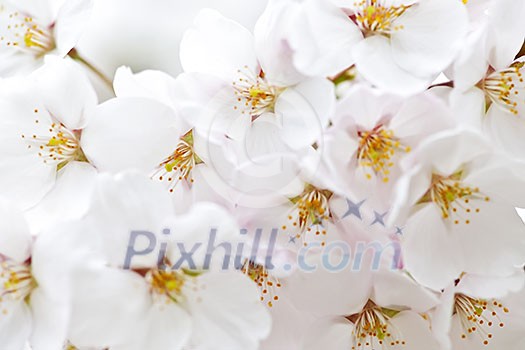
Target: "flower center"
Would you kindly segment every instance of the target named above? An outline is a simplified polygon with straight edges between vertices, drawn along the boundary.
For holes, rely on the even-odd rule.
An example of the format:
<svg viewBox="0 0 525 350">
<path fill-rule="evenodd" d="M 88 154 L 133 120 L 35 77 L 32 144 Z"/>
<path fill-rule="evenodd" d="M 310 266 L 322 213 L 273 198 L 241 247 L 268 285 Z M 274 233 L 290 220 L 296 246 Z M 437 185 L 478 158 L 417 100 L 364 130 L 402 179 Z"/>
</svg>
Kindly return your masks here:
<svg viewBox="0 0 525 350">
<path fill-rule="evenodd" d="M 472 188 L 461 183 L 461 171 L 456 174 L 446 177 L 438 175 L 433 175 L 432 180 L 432 185 L 420 202 L 434 202 L 440 209 L 443 219 L 447 219 L 455 215 L 454 223 L 457 224 L 464 221 L 466 225 L 470 223 L 469 215 L 472 213 L 479 213 L 481 209 L 471 206 L 472 202 L 481 200 L 490 201 L 490 198 L 481 194 L 478 188 Z"/>
<path fill-rule="evenodd" d="M 370 131 L 358 131 L 359 143 L 357 155 L 359 166 L 367 168 L 371 171 L 364 174 L 368 179 L 372 179 L 372 173 L 381 178 L 385 182 L 389 182 L 390 168 L 394 166 L 393 158 L 396 152 L 410 152 L 411 148 L 407 146 L 403 146 L 400 142 L 394 135 L 393 131 L 386 129 L 381 124 Z"/>
<path fill-rule="evenodd" d="M 174 152 L 161 162 L 151 177 L 156 178 L 161 181 L 167 181 L 169 185 L 169 191 L 173 192 L 178 183 L 183 180 L 193 183 L 192 172 L 196 165 L 204 162 L 197 156 L 194 150 L 193 132 L 191 130 L 181 138 Z"/>
<path fill-rule="evenodd" d="M 260 299 L 262 302 L 266 302 L 269 307 L 273 307 L 273 302 L 278 301 L 279 297 L 277 294 L 277 289 L 281 288 L 281 285 L 278 279 L 269 274 L 267 270 L 264 266 L 260 265 L 249 260 L 246 260 L 242 266 L 241 271 L 249 277 L 257 284 L 261 291 L 261 295 Z"/>
<path fill-rule="evenodd" d="M 495 325 L 503 328 L 504 324 L 499 317 L 499 314 L 509 312 L 509 310 L 496 300 L 489 301 L 481 299 L 475 299 L 463 294 L 457 294 L 455 297 L 455 303 L 453 312 L 458 315 L 464 332 L 461 336 L 462 339 L 466 339 L 470 334 L 478 334 L 482 339 L 484 345 L 488 345 L 493 336 L 489 329 Z"/>
<path fill-rule="evenodd" d="M 10 260 L 1 262 L 0 267 L 0 306 L 4 298 L 9 298 L 12 300 L 25 300 L 36 286 L 36 283 L 32 276 L 30 265 L 17 263 Z M 7 312 L 6 310 L 2 310 L 3 314 Z"/>
<path fill-rule="evenodd" d="M 269 84 L 265 77 L 265 73 L 261 70 L 259 74 L 253 73 L 246 65 L 242 70 L 238 70 L 239 77 L 238 80 L 232 83 L 238 103 L 234 106 L 234 110 L 240 110 L 242 114 L 247 114 L 254 118 L 268 112 L 274 112 L 274 108 L 277 97 L 283 89 Z"/>
<path fill-rule="evenodd" d="M 7 25 L 3 24 L 3 30 L 0 34 L 0 42 L 9 47 L 17 48 L 18 50 L 32 54 L 37 57 L 40 57 L 51 51 L 56 47 L 52 31 L 52 29 L 42 25 L 36 20 L 29 16 L 23 15 L 16 11 L 2 16 L 6 19 Z M 5 8 L 0 7 L 0 14 L 5 11 Z"/>
<path fill-rule="evenodd" d="M 353 323 L 355 327 L 353 331 L 354 344 L 351 350 L 370 349 L 382 348 L 386 346 L 406 345 L 405 341 L 401 339 L 401 335 L 397 331 L 390 322 L 390 318 L 397 314 L 397 311 L 382 308 L 373 303 L 370 299 L 360 313 L 349 316 L 347 319 Z"/>
<path fill-rule="evenodd" d="M 55 122 L 49 125 L 49 127 L 42 136 L 37 133 L 31 135 L 21 134 L 21 138 L 26 142 L 28 150 L 35 150 L 44 163 L 52 165 L 56 165 L 59 170 L 61 168 L 72 160 L 87 161 L 80 147 L 79 140 L 76 133 L 66 128 L 63 124 Z M 35 119 L 35 124 L 40 124 L 39 119 Z M 38 113 L 37 109 L 34 113 Z"/>
<path fill-rule="evenodd" d="M 362 0 L 354 4 L 355 8 L 355 21 L 365 35 L 374 33 L 388 36 L 395 31 L 404 29 L 403 25 L 396 26 L 394 23 L 395 20 L 405 13 L 405 12 L 410 6 L 403 5 L 399 6 L 385 6 L 383 0 Z"/>
<path fill-rule="evenodd" d="M 184 298 L 182 290 L 189 277 L 189 276 L 180 271 L 154 269 L 148 271 L 145 276 L 146 280 L 149 284 L 152 295 L 163 300 L 167 303 L 173 302 L 174 303 L 178 303 L 182 302 Z"/>
<path fill-rule="evenodd" d="M 331 218 L 331 214 L 328 201 L 334 193 L 326 190 L 321 190 L 311 185 L 306 185 L 303 193 L 298 196 L 291 199 L 291 201 L 294 205 L 287 219 L 292 223 L 292 227 L 298 230 L 295 238 L 304 238 L 304 233 L 312 231 L 312 226 L 314 226 L 316 230 L 315 232 L 317 236 L 321 235 L 326 235 L 326 231 L 322 227 L 323 220 L 327 220 Z M 283 224 L 282 229 L 286 230 L 287 226 Z M 325 245 L 323 241 L 321 245 Z"/>
<path fill-rule="evenodd" d="M 509 68 L 492 73 L 483 81 L 481 85 L 486 95 L 491 101 L 501 108 L 515 115 L 519 115 L 519 107 L 522 107 L 525 102 L 525 85 L 522 70 L 525 64 L 525 62 L 514 62 Z"/>
</svg>

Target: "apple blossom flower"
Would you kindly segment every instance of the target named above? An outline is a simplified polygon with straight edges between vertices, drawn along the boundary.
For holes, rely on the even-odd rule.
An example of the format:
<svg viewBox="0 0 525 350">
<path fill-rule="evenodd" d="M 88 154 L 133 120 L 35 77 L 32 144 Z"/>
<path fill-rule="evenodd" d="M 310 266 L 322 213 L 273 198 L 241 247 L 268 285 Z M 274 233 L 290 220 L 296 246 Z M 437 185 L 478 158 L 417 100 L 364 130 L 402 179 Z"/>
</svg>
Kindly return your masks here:
<svg viewBox="0 0 525 350">
<path fill-rule="evenodd" d="M 307 0 L 297 7 L 296 13 L 293 18 L 294 24 L 288 35 L 289 42 L 294 54 L 294 63 L 301 73 L 316 76 L 333 76 L 355 64 L 359 73 L 373 84 L 392 93 L 408 95 L 422 91 L 429 86 L 436 76 L 452 62 L 459 50 L 467 30 L 468 20 L 466 10 L 461 2 L 456 0 L 445 1 L 427 0 L 423 1 L 411 0 L 403 1 L 377 0 L 347 1 Z"/>
<path fill-rule="evenodd" d="M 87 78 L 73 62 L 48 55 L 45 65 L 27 78 L 11 78 L 0 81 L 0 108 L 2 115 L 0 122 L 0 132 L 4 140 L 10 140 L 0 151 L 3 160 L 1 164 L 2 180 L 0 186 L 2 194 L 16 202 L 24 210 L 36 205 L 57 185 L 66 172 L 76 174 L 71 181 L 73 185 L 79 186 L 75 179 L 82 180 L 93 176 L 95 170 L 86 163 L 86 159 L 81 147 L 80 134 L 87 121 L 87 116 L 97 102 L 97 97 Z M 65 191 L 71 191 L 71 187 Z M 63 205 L 59 202 L 54 204 Z"/>
<path fill-rule="evenodd" d="M 399 166 L 401 160 L 430 135 L 454 126 L 452 113 L 443 102 L 427 93 L 404 99 L 364 86 L 356 86 L 348 91 L 346 95 L 338 101 L 336 112 L 332 118 L 332 126 L 328 129 L 324 138 L 326 162 L 334 180 L 348 198 L 356 200 L 366 199 L 369 203 L 373 202 L 375 210 L 390 210 L 392 192 L 397 179 L 403 174 Z"/>
<path fill-rule="evenodd" d="M 206 236 L 211 228 L 216 228 L 221 240 L 238 235 L 238 227 L 219 206 L 203 203 L 197 205 L 185 216 L 174 217 L 175 210 L 169 194 L 158 184 L 139 174 L 128 173 L 115 176 L 104 174 L 98 178 L 90 209 L 83 219 L 69 222 L 53 229 L 58 234 L 70 237 L 70 256 L 74 257 L 71 267 L 74 272 L 71 282 L 73 286 L 70 330 L 68 338 L 74 346 L 136 349 L 169 347 L 176 349 L 190 348 L 209 349 L 256 349 L 260 340 L 266 337 L 269 331 L 270 321 L 264 306 L 260 304 L 256 287 L 245 275 L 236 270 L 218 271 L 213 262 L 208 270 L 200 258 L 206 253 L 193 255 L 195 266 L 187 262 L 179 267 L 172 266 L 183 256 L 173 249 L 176 241 L 191 244 L 202 243 L 201 238 Z M 137 229 L 146 230 L 157 237 L 152 254 L 135 256 L 125 267 L 129 249 L 130 232 Z M 171 230 L 171 236 L 160 237 L 166 228 Z M 173 247 L 163 250 L 161 241 Z M 145 242 L 135 241 L 140 247 Z"/>
<path fill-rule="evenodd" d="M 423 346 L 432 349 L 438 349 L 438 343 L 432 336 L 429 323 L 422 315 L 437 305 L 438 301 L 434 295 L 417 284 L 402 272 L 383 270 L 372 272 L 369 267 L 364 267 L 357 271 L 347 270 L 336 273 L 319 268 L 313 272 L 296 273 L 287 280 L 290 300 L 300 310 L 308 310 L 318 317 L 304 332 L 303 349 L 316 349 L 323 347 L 334 349 L 374 349 L 378 348 L 393 349 L 400 347 L 408 349 L 417 349 Z M 311 254 L 311 263 L 319 258 Z"/>
<path fill-rule="evenodd" d="M 432 314 L 433 326 L 433 332 L 440 339 L 443 349 L 481 349 L 489 347 L 501 348 L 510 346 L 516 343 L 518 339 L 522 338 L 521 331 L 525 326 L 523 322 L 522 308 L 516 305 L 516 299 L 523 294 L 523 289 L 525 282 L 525 277 L 522 270 L 508 277 L 500 278 L 483 277 L 474 275 L 464 274 L 442 292 L 441 303 Z"/>
<path fill-rule="evenodd" d="M 405 267 L 418 282 L 437 290 L 444 288 L 464 273 L 504 277 L 512 273 L 514 268 L 525 261 L 523 233 L 523 223 L 513 207 L 523 206 L 522 181 L 523 164 L 513 161 L 495 152 L 481 135 L 471 130 L 458 129 L 439 133 L 429 138 L 406 162 L 404 169 L 405 173 L 398 183 L 390 223 L 406 221 L 402 243 Z M 440 263 L 436 264 L 434 259 L 439 259 Z M 505 180 L 500 179 L 505 173 Z"/>
<path fill-rule="evenodd" d="M 53 54 L 64 57 L 70 52 L 79 40 L 88 21 L 92 5 L 92 0 L 70 0 L 58 2 L 50 0 L 40 1 L 24 1 L 6 0 L 0 7 L 0 22 L 2 22 L 2 28 L 0 32 L 0 55 L 1 59 L 0 70 L 0 76 L 4 77 L 20 73 L 28 73 L 43 63 L 44 55 Z"/>
<path fill-rule="evenodd" d="M 279 126 L 278 136 L 284 144 L 295 150 L 311 146 L 320 135 L 322 127 L 327 123 L 335 98 L 333 84 L 324 78 L 305 78 L 291 69 L 291 62 L 281 60 L 287 49 L 279 39 L 281 30 L 279 26 L 280 22 L 273 22 L 271 11 L 260 19 L 275 25 L 257 25 L 253 35 L 245 28 L 214 11 L 205 9 L 197 16 L 194 26 L 186 32 L 181 43 L 181 62 L 186 73 L 184 79 L 192 83 L 187 83 L 187 89 L 197 89 L 194 95 L 213 96 L 204 106 L 200 106 L 202 112 L 196 115 L 194 122 L 198 132 L 213 138 L 220 138 L 225 134 L 233 140 L 244 140 L 248 131 L 252 132 L 251 138 L 257 139 L 257 132 L 261 133 L 260 142 L 269 136 L 267 128 L 252 128 L 256 120 L 264 116 L 272 117 Z"/>
<path fill-rule="evenodd" d="M 7 350 L 20 350 L 28 340 L 34 350 L 59 349 L 65 343 L 68 325 L 69 299 L 69 287 L 62 277 L 68 275 L 67 265 L 63 267 L 56 263 L 56 256 L 63 253 L 63 246 L 53 234 L 40 236 L 34 241 L 21 211 L 15 208 L 12 203 L 2 198 L 0 202 L 0 337 L 2 341 L 2 347 Z"/>
</svg>

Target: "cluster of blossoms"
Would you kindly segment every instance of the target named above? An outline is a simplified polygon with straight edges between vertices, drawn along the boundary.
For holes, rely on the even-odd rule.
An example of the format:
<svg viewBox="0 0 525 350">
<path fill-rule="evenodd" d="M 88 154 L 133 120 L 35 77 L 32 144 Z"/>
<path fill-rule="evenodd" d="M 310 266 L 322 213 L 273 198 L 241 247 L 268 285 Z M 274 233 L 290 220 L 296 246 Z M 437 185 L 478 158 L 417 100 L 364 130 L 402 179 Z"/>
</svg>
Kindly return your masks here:
<svg viewBox="0 0 525 350">
<path fill-rule="evenodd" d="M 372 350 L 385 349 L 427 350 L 525 349 L 525 226 L 516 208 L 525 208 L 525 2 L 520 0 L 270 0 L 252 31 L 212 9 L 202 9 L 180 42 L 181 75 L 175 76 L 156 70 L 134 71 L 122 65 L 110 80 L 83 56 L 77 45 L 91 18 L 92 0 L 2 0 L 0 6 L 0 346 L 1 350 L 162 350 Z M 99 90 L 106 84 L 113 97 Z"/>
</svg>

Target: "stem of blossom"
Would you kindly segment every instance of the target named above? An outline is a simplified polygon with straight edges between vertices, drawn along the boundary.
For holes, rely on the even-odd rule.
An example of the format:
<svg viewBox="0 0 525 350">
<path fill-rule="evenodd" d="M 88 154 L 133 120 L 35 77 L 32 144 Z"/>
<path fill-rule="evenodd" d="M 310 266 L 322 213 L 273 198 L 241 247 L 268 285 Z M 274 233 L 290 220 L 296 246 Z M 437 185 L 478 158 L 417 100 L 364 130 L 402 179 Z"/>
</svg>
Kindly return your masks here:
<svg viewBox="0 0 525 350">
<path fill-rule="evenodd" d="M 82 64 L 96 75 L 100 78 L 99 79 L 103 81 L 112 92 L 113 90 L 113 84 L 111 80 L 91 63 L 82 57 L 74 47 L 68 54 L 68 56 Z"/>
</svg>

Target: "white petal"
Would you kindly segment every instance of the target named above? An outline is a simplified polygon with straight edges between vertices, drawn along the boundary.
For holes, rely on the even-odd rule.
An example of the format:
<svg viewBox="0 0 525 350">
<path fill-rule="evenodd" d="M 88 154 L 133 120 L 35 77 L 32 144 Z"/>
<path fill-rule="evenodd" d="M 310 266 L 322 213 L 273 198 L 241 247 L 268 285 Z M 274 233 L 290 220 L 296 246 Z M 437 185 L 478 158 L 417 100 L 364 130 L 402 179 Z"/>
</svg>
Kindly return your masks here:
<svg viewBox="0 0 525 350">
<path fill-rule="evenodd" d="M 416 76 L 425 77 L 439 73 L 450 64 L 460 48 L 467 30 L 468 22 L 467 12 L 463 4 L 455 0 L 425 0 L 410 8 L 401 16 L 393 22 L 393 26 L 403 26 L 403 29 L 394 32 L 391 37 L 392 53 L 394 61 L 403 69 L 410 72 Z"/>
<path fill-rule="evenodd" d="M 453 114 L 444 102 L 428 93 L 425 93 L 406 100 L 400 109 L 393 117 L 388 127 L 395 131 L 395 136 L 400 139 L 406 144 L 411 145 L 416 145 L 423 140 L 426 136 L 455 126 L 453 122 Z"/>
<path fill-rule="evenodd" d="M 276 102 L 275 108 L 275 112 L 281 119 L 283 123 L 281 133 L 283 140 L 291 147 L 295 149 L 306 147 L 314 143 L 321 135 L 328 122 L 328 118 L 334 108 L 335 98 L 334 87 L 332 83 L 325 79 L 311 79 L 299 84 L 293 88 L 289 88 L 280 95 Z"/>
<path fill-rule="evenodd" d="M 327 349 L 334 350 L 348 350 L 352 341 L 352 332 L 354 327 L 350 321 L 342 317 L 327 317 L 318 320 L 309 327 L 304 333 L 303 347 L 300 349 L 309 350 Z"/>
<path fill-rule="evenodd" d="M 524 152 L 525 141 L 522 134 L 525 132 L 525 120 L 512 114 L 508 113 L 495 105 L 492 105 L 489 109 L 483 124 L 484 129 L 491 138 L 507 152 L 514 157 L 521 159 L 525 159 Z"/>
<path fill-rule="evenodd" d="M 132 272 L 99 267 L 97 268 L 87 268 L 76 271 L 72 282 L 75 289 L 72 303 L 73 311 L 70 323 L 70 341 L 80 346 L 104 347 L 126 343 L 133 332 L 142 319 L 147 313 L 151 304 L 148 287 L 142 277 Z"/>
<path fill-rule="evenodd" d="M 362 34 L 358 27 L 354 24 L 342 10 L 325 1 L 315 0 L 307 0 L 299 7 L 291 28 L 290 43 L 294 52 L 294 62 L 297 68 L 304 74 L 312 76 L 333 76 L 351 66 L 354 62 L 352 55 L 355 45 L 362 40 Z"/>
<path fill-rule="evenodd" d="M 18 262 L 23 262 L 30 257 L 30 249 L 32 238 L 28 227 L 22 212 L 17 209 L 8 201 L 2 198 L 0 201 L 0 254 L 8 257 Z"/>
<path fill-rule="evenodd" d="M 522 221 L 512 206 L 488 201 L 471 201 L 472 208 L 480 208 L 480 213 L 470 214 L 470 225 L 461 224 L 455 225 L 450 233 L 456 236 L 463 251 L 462 255 L 465 257 L 463 271 L 475 274 L 498 276 L 508 276 L 514 273 L 514 268 L 519 265 L 523 265 L 525 261 L 525 228 Z"/>
<path fill-rule="evenodd" d="M 179 113 L 181 117 L 190 125 L 195 127 L 197 132 L 207 138 L 209 137 L 210 127 L 214 123 L 214 119 L 224 105 L 229 104 L 225 109 L 233 110 L 232 100 L 235 96 L 230 81 L 226 82 L 216 77 L 207 74 L 195 73 L 181 73 L 175 80 L 171 88 L 170 97 Z M 226 95 L 230 95 L 230 100 L 221 98 Z M 221 132 L 217 137 L 223 137 L 225 133 Z"/>
<path fill-rule="evenodd" d="M 315 315 L 321 316 L 350 315 L 360 311 L 369 298 L 372 290 L 372 273 L 364 266 L 355 272 L 350 265 L 346 270 L 338 272 L 333 272 L 326 269 L 322 264 L 322 254 L 310 253 L 305 255 L 305 263 L 309 266 L 316 266 L 315 270 L 310 272 L 304 271 L 298 271 L 291 276 L 285 283 L 286 292 L 292 303 L 300 310 L 307 310 Z M 347 293 L 350 289 L 353 293 Z M 331 258 L 335 259 L 335 255 Z M 315 299 L 315 303 L 311 302 Z"/>
<path fill-rule="evenodd" d="M 131 349 L 165 349 L 180 350 L 186 346 L 191 334 L 192 320 L 190 316 L 181 306 L 174 303 L 170 303 L 166 305 L 153 305 L 145 320 L 147 329 L 143 338 L 135 342 L 131 345 Z M 133 334 L 129 337 L 133 340 Z"/>
<path fill-rule="evenodd" d="M 460 53 L 460 54 L 453 64 L 453 68 L 454 86 L 461 91 L 469 89 L 482 80 L 486 75 L 488 68 L 488 51 L 486 41 L 487 32 L 485 28 L 473 32 L 467 36 L 464 46 Z"/>
<path fill-rule="evenodd" d="M 123 67 L 118 68 L 115 74 L 113 87 L 117 97 L 142 97 L 157 100 L 169 106 L 173 106 L 173 101 L 170 92 L 175 80 L 172 76 L 163 72 L 154 70 L 147 70 L 134 74 L 129 67 L 121 66 Z"/>
<path fill-rule="evenodd" d="M 399 333 L 401 338 L 400 341 L 404 340 L 406 344 L 402 348 L 409 350 L 419 350 L 421 349 L 438 350 L 439 348 L 437 341 L 433 337 L 430 331 L 430 323 L 421 316 L 415 312 L 407 311 L 403 311 L 390 320 L 393 326 Z"/>
<path fill-rule="evenodd" d="M 17 302 L 10 306 L 6 314 L 2 313 L 2 317 L 0 319 L 0 339 L 2 339 L 2 348 L 6 350 L 19 350 L 23 349 L 30 335 L 32 323 L 31 313 L 26 303 L 24 302 Z M 0 310 L 4 310 L 5 306 L 0 303 Z"/>
<path fill-rule="evenodd" d="M 477 130 L 482 130 L 482 120 L 485 119 L 485 94 L 480 88 L 472 88 L 462 93 L 459 89 L 453 89 L 450 95 L 450 104 L 458 123 L 465 124 L 474 128 Z"/>
<path fill-rule="evenodd" d="M 442 220 L 441 214 L 436 206 L 431 204 L 423 207 L 410 218 L 404 230 L 405 233 L 403 245 L 404 259 L 406 270 L 420 283 L 435 290 L 439 290 L 446 287 L 457 278 L 463 272 L 462 253 L 452 235 L 449 234 Z"/>
<path fill-rule="evenodd" d="M 475 298 L 488 299 L 496 298 L 499 299 L 505 297 L 508 293 L 521 291 L 525 283 L 525 278 L 521 270 L 515 274 L 507 277 L 495 277 L 467 274 L 462 277 L 460 282 L 457 287 L 457 291 Z"/>
<path fill-rule="evenodd" d="M 377 126 L 380 120 L 397 112 L 401 104 L 402 100 L 398 97 L 394 95 L 384 93 L 377 89 L 372 88 L 365 85 L 358 85 L 349 90 L 345 97 L 341 99 L 337 105 L 335 116 L 332 119 L 336 127 L 345 127 L 354 123 L 359 127 L 365 130 L 371 130 Z"/>
<path fill-rule="evenodd" d="M 6 0 L 5 2 L 20 11 L 20 12 L 27 13 L 38 19 L 43 21 L 47 24 L 51 24 L 55 19 L 59 9 L 61 0 L 47 0 L 43 1 L 25 0 Z"/>
<path fill-rule="evenodd" d="M 43 67 L 35 72 L 35 78 L 37 82 L 37 88 L 49 113 L 71 130 L 81 129 L 86 123 L 86 115 L 97 105 L 97 98 L 96 93 L 88 78 L 77 64 L 68 59 L 63 59 L 53 56 L 47 56 Z"/>
<path fill-rule="evenodd" d="M 508 0 L 503 0 L 492 2 L 490 10 L 489 23 L 491 31 L 489 33 L 489 44 L 496 48 L 490 52 L 489 63 L 498 70 L 507 67 L 511 63 L 523 44 L 523 38 L 525 34 L 525 25 L 522 19 L 525 14 L 525 3 Z"/>
<path fill-rule="evenodd" d="M 357 68 L 360 74 L 374 85 L 385 90 L 385 91 L 405 96 L 411 95 L 425 90 L 433 80 L 434 76 L 420 77 L 415 76 L 412 72 L 401 67 L 394 58 L 390 44 L 389 39 L 382 36 L 372 36 L 360 42 L 354 50 L 354 54 Z"/>
<path fill-rule="evenodd" d="M 376 304 L 392 309 L 402 309 L 407 307 L 414 311 L 422 313 L 429 310 L 438 304 L 438 299 L 429 291 L 419 285 L 404 274 L 398 271 L 379 271 L 374 273 L 374 278 L 373 299 Z"/>
<path fill-rule="evenodd" d="M 259 292 L 255 283 L 243 274 L 236 271 L 223 272 L 208 272 L 197 278 L 197 291 L 186 290 L 188 297 L 188 306 L 194 321 L 194 327 L 191 340 L 194 344 L 199 345 L 206 349 L 217 349 L 221 350 L 240 349 L 253 350 L 258 349 L 260 341 L 268 336 L 271 326 L 271 318 L 266 308 L 259 300 Z"/>
<path fill-rule="evenodd" d="M 195 72 L 206 73 L 217 76 L 227 81 L 234 81 L 238 70 L 246 66 L 254 72 L 258 66 L 254 48 L 254 40 L 252 34 L 245 28 L 239 24 L 224 17 L 216 11 L 211 9 L 204 9 L 197 16 L 194 23 L 194 27 L 187 30 L 180 44 L 180 52 L 181 64 L 186 72 Z"/>
<path fill-rule="evenodd" d="M 61 348 L 67 339 L 67 335 L 69 316 L 69 311 L 65 299 L 61 300 L 61 303 L 47 297 L 41 289 L 37 289 L 32 293 L 30 302 L 33 318 L 33 327 L 31 337 L 31 343 L 32 349 L 37 350 L 57 349 Z"/>
<path fill-rule="evenodd" d="M 59 55 L 63 56 L 67 55 L 72 48 L 76 46 L 82 35 L 90 18 L 91 12 L 93 5 L 93 0 L 69 0 L 63 2 L 55 21 L 55 39 Z"/>
<path fill-rule="evenodd" d="M 493 150 L 485 138 L 476 130 L 459 128 L 448 131 L 444 131 L 430 136 L 415 153 L 415 157 L 425 164 L 429 164 L 433 168 L 433 172 L 439 174 L 448 176 L 454 173 L 465 164 Z"/>
<path fill-rule="evenodd" d="M 90 209 L 85 219 L 82 223 L 87 235 L 91 235 L 93 240 L 105 243 L 98 248 L 105 253 L 107 259 L 115 266 L 123 266 L 126 260 L 128 246 L 132 243 L 134 251 L 140 251 L 155 243 L 153 253 L 144 255 L 135 255 L 130 263 L 132 267 L 144 268 L 157 265 L 158 253 L 160 246 L 156 240 L 142 235 L 137 236 L 136 242 L 131 240 L 131 231 L 144 230 L 159 236 L 166 219 L 175 213 L 170 194 L 163 186 L 152 181 L 144 175 L 133 173 L 125 173 L 117 176 L 102 175 L 98 177 Z"/>
<path fill-rule="evenodd" d="M 270 82 L 280 86 L 289 86 L 298 83 L 304 76 L 297 71 L 293 64 L 293 51 L 286 39 L 290 29 L 296 9 L 297 3 L 291 2 L 282 2 L 268 6 L 257 22 L 254 30 L 255 48 L 261 66 L 265 74 L 265 76 Z"/>
<path fill-rule="evenodd" d="M 116 98 L 102 104 L 97 107 L 89 117 L 90 121 L 82 133 L 81 144 L 85 154 L 92 164 L 101 171 L 117 172 L 129 169 L 137 169 L 149 174 L 167 157 L 174 151 L 178 142 L 179 135 L 175 124 L 176 120 L 174 113 L 170 108 L 159 102 L 143 98 Z"/>
<path fill-rule="evenodd" d="M 451 326 L 451 316 L 453 313 L 455 298 L 455 289 L 453 285 L 451 285 L 442 292 L 440 299 L 440 303 L 431 314 L 432 333 L 440 344 L 443 350 L 451 350 L 451 342 L 449 334 Z"/>
<path fill-rule="evenodd" d="M 229 268 L 233 267 L 235 251 L 234 250 L 238 242 L 244 241 L 239 233 L 239 228 L 232 215 L 223 208 L 214 203 L 201 202 L 195 203 L 186 215 L 176 217 L 171 220 L 166 222 L 166 227 L 170 227 L 172 236 L 169 238 L 176 242 L 183 242 L 187 243 L 188 251 L 195 244 L 202 244 L 192 256 L 197 269 L 202 269 L 208 252 L 206 244 L 210 243 L 212 231 L 215 235 L 215 247 L 223 243 L 232 247 L 230 253 Z M 210 268 L 224 269 L 223 264 L 225 260 L 225 254 L 219 247 L 215 254 L 215 250 L 210 264 Z M 175 263 L 181 258 L 179 249 L 173 249 L 169 259 Z M 194 267 L 183 265 L 182 268 L 195 269 Z"/>
<path fill-rule="evenodd" d="M 40 203 L 26 212 L 27 219 L 32 233 L 36 234 L 49 226 L 61 221 L 76 219 L 80 218 L 87 210 L 91 193 L 94 187 L 97 172 L 90 164 L 82 162 L 72 162 L 59 171 L 55 187 L 44 197 Z M 74 197 L 70 193 L 75 193 Z"/>
<path fill-rule="evenodd" d="M 485 196 L 492 198 L 492 202 L 506 203 L 510 206 L 521 207 L 525 207 L 523 183 L 525 171 L 525 162 L 507 158 L 503 155 L 498 154 L 496 155 L 489 155 L 477 158 L 469 164 L 470 170 L 463 181 L 473 187 L 478 187 Z"/>
</svg>

